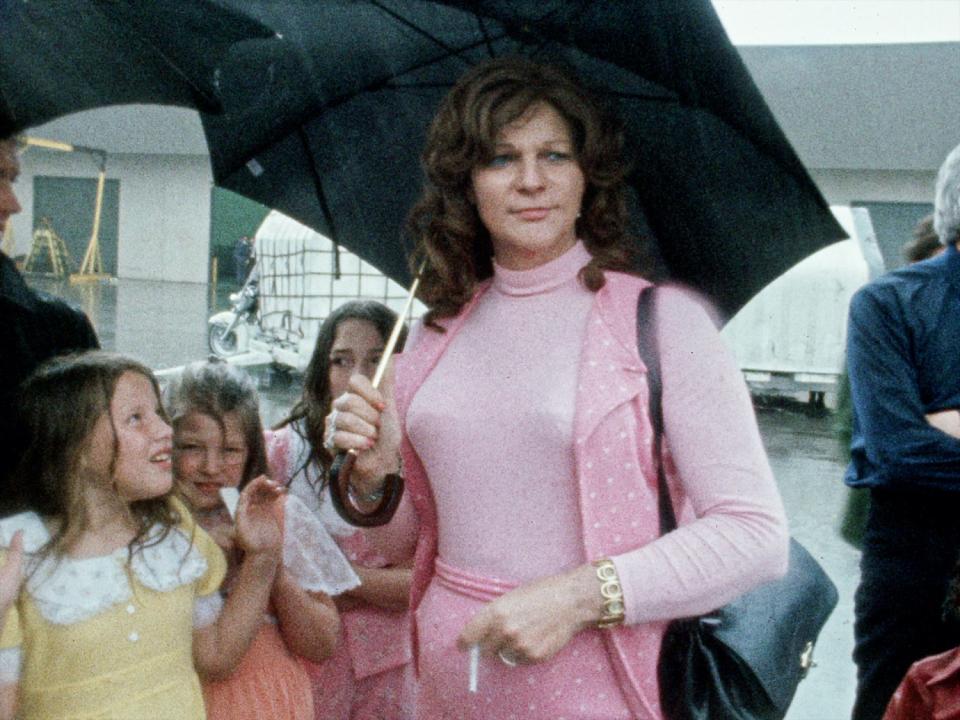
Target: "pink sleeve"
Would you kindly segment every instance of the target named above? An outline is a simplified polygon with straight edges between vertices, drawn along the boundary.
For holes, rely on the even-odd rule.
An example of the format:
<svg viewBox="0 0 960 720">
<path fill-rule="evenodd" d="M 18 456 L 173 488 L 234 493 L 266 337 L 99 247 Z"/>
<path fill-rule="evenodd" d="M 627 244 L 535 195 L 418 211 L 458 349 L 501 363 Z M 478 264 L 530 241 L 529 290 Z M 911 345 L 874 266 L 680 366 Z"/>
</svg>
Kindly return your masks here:
<svg viewBox="0 0 960 720">
<path fill-rule="evenodd" d="M 662 289 L 658 296 L 658 325 L 662 372 L 665 437 L 687 500 L 696 519 L 648 545 L 613 558 L 624 588 L 628 624 L 703 614 L 721 606 L 758 585 L 781 576 L 786 570 L 789 536 L 783 507 L 761 440 L 749 394 L 736 361 L 723 342 L 704 308 L 687 294 L 675 289 Z"/>
</svg>

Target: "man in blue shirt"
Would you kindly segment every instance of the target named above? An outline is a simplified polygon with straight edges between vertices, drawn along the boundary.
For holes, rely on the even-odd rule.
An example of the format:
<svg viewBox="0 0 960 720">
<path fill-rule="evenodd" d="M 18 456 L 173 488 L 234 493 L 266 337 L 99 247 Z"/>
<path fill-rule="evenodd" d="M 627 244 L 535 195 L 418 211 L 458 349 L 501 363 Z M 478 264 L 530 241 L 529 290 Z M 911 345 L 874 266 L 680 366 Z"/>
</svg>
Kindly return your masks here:
<svg viewBox="0 0 960 720">
<path fill-rule="evenodd" d="M 871 489 L 871 506 L 863 542 L 860 585 L 855 596 L 855 658 L 858 668 L 858 685 L 853 720 L 879 720 L 900 680 L 914 661 L 960 645 L 960 629 L 943 621 L 942 606 L 960 547 L 960 387 L 960 185 L 960 146 L 956 147 L 943 164 L 937 178 L 934 224 L 945 253 L 884 275 L 861 289 L 851 301 L 847 345 L 847 357 L 854 413 L 850 464 L 845 476 L 847 485 Z"/>
</svg>

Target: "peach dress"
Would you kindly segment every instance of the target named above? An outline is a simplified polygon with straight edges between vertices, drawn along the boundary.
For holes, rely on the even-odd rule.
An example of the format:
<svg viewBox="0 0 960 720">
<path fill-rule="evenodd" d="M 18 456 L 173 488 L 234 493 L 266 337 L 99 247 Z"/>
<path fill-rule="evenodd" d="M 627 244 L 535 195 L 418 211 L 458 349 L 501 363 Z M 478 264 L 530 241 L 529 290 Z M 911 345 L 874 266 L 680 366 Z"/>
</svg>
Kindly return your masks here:
<svg viewBox="0 0 960 720">
<path fill-rule="evenodd" d="M 313 720 L 316 714 L 312 681 L 308 671 L 309 663 L 288 650 L 272 606 L 265 615 L 260 629 L 234 673 L 224 680 L 204 682 L 202 686 L 208 720 Z M 302 586 L 308 589 L 335 594 L 357 586 L 360 582 L 324 528 L 298 498 L 288 495 L 283 509 L 284 543 L 284 564 Z M 229 591 L 230 575 L 223 587 Z"/>
</svg>

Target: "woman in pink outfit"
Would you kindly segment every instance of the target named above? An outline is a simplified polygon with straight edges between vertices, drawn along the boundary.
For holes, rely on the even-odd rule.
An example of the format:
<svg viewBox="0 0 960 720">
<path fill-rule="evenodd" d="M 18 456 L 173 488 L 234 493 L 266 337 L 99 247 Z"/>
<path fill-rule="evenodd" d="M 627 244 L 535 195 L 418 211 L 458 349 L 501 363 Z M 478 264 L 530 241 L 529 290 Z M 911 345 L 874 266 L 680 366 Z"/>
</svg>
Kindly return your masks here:
<svg viewBox="0 0 960 720">
<path fill-rule="evenodd" d="M 322 324 L 305 378 L 303 397 L 267 441 L 269 459 L 274 479 L 285 484 L 317 513 L 353 564 L 362 585 L 336 598 L 344 633 L 332 658 L 309 667 L 315 688 L 317 720 L 406 720 L 413 717 L 412 675 L 408 605 L 416 525 L 410 502 L 404 502 L 391 523 L 386 527 L 360 531 L 342 522 L 332 510 L 324 489 L 325 472 L 333 458 L 323 446 L 324 419 L 330 410 L 331 398 L 343 394 L 353 373 L 372 377 L 397 314 L 376 301 L 351 301 L 335 309 Z"/>
<path fill-rule="evenodd" d="M 645 368 L 636 349 L 636 301 L 647 281 L 629 273 L 631 264 L 619 127 L 564 71 L 524 58 L 499 58 L 469 69 L 444 100 L 430 129 L 423 157 L 428 182 L 409 222 L 417 247 L 413 264 L 428 259 L 420 296 L 430 309 L 380 392 L 361 376 L 352 377 L 349 392 L 335 400 L 329 446 L 358 451 L 349 494 L 360 511 L 370 511 L 387 474 L 402 471 L 419 523 L 412 592 L 418 718 L 501 718 L 600 719 L 661 718 L 656 673 L 660 642 L 668 620 L 710 611 L 786 570 L 788 539 L 784 514 L 739 370 L 700 302 L 679 289 L 659 289 L 657 319 L 662 365 L 666 447 L 664 462 L 682 527 L 660 538 Z"/>
</svg>

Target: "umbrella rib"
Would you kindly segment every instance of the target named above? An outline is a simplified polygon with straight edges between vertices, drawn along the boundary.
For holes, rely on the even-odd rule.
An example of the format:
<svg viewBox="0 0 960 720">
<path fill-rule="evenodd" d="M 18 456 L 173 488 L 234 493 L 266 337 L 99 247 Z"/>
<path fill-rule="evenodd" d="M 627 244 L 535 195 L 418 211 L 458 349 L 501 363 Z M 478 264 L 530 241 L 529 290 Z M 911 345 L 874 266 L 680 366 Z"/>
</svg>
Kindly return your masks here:
<svg viewBox="0 0 960 720">
<path fill-rule="evenodd" d="M 301 126 L 298 130 L 297 134 L 303 146 L 305 154 L 310 160 L 308 163 L 320 208 L 329 225 L 329 235 L 336 245 L 338 235 L 333 216 L 325 192 L 323 188 L 322 179 L 314 161 L 306 131 Z"/>
<path fill-rule="evenodd" d="M 581 0 L 579 7 L 576 11 L 569 13 L 563 22 L 566 27 L 571 26 L 586 10 L 589 4 L 593 0 Z M 541 42 L 535 46 L 530 55 L 536 55 L 543 51 L 550 43 L 555 42 L 555 40 L 541 35 Z M 551 16 L 558 16 L 560 12 L 558 8 L 541 17 L 541 20 Z M 532 32 L 528 33 L 532 36 Z"/>
<path fill-rule="evenodd" d="M 473 13 L 480 31 L 483 37 L 483 41 L 486 46 L 489 57 L 493 58 L 495 55 L 492 40 L 482 16 L 475 12 Z"/>
<path fill-rule="evenodd" d="M 324 104 L 324 108 L 332 108 L 349 101 L 361 92 L 369 92 L 386 88 L 407 89 L 445 87 L 450 87 L 450 82 L 421 82 L 399 83 L 391 81 L 391 78 L 408 74 L 441 62 L 454 54 L 472 50 L 484 44 L 484 41 L 477 41 L 450 53 L 415 64 L 390 76 L 375 80 L 357 91 L 344 94 L 332 98 Z M 495 42 L 505 37 L 509 37 L 509 33 L 504 32 L 501 36 L 491 36 L 491 40 Z"/>
<path fill-rule="evenodd" d="M 447 57 L 456 56 L 469 65 L 470 63 L 469 59 L 461 55 L 461 51 L 448 45 L 438 38 L 398 13 L 386 7 L 378 0 L 368 0 L 372 5 L 393 18 L 398 22 L 424 37 L 448 53 Z"/>
<path fill-rule="evenodd" d="M 154 51 L 173 72 L 184 80 L 211 109 L 222 107 L 221 104 L 217 98 L 208 93 L 189 77 L 189 75 L 184 71 L 155 43 L 140 31 L 139 27 L 135 27 L 131 23 L 127 23 L 128 28 L 134 36 Z"/>
</svg>

